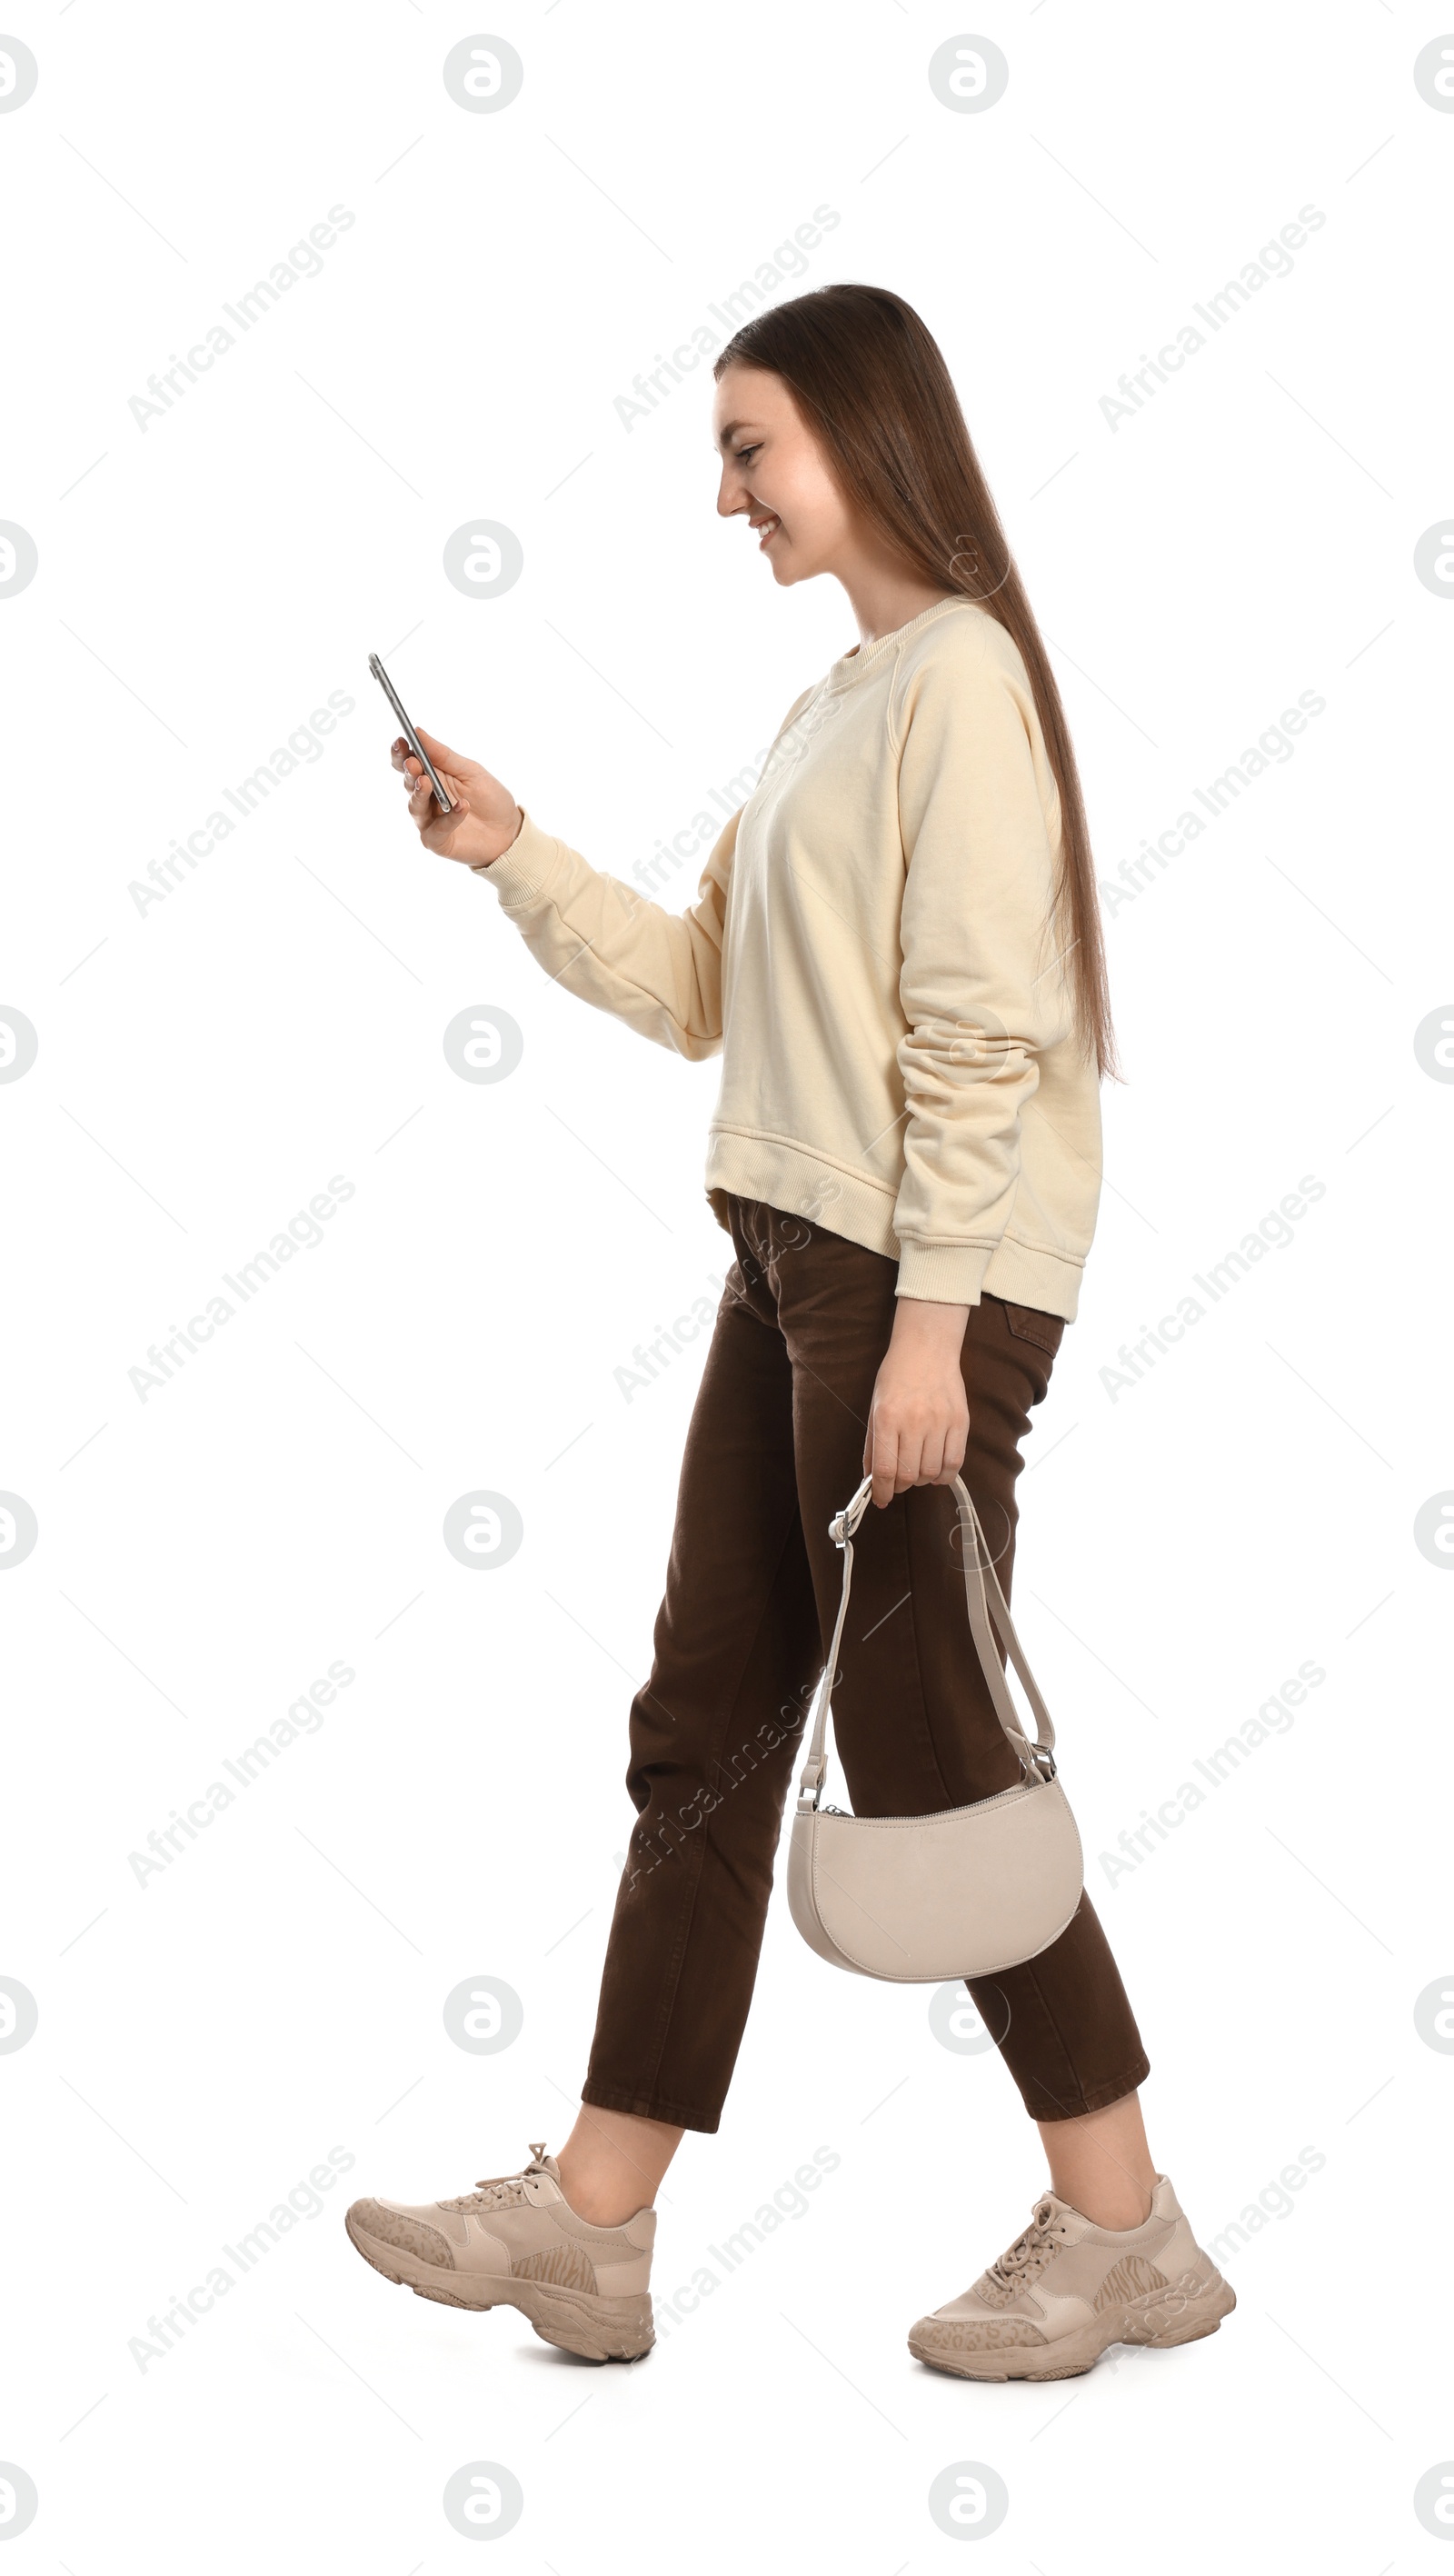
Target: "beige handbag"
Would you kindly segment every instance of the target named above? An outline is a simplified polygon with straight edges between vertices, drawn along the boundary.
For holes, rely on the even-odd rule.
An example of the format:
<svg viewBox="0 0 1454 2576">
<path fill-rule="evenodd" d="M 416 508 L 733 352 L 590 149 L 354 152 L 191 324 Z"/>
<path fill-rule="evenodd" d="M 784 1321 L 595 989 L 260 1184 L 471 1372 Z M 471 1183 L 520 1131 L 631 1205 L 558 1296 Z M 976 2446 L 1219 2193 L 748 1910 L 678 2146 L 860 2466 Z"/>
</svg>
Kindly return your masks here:
<svg viewBox="0 0 1454 2576">
<path fill-rule="evenodd" d="M 957 1475 L 952 1482 L 958 1505 L 970 1628 L 996 1713 L 1023 1767 L 1022 1781 L 975 1804 L 918 1817 L 865 1819 L 818 1805 L 827 1769 L 825 1745 L 830 1696 L 849 1599 L 853 1557 L 852 1538 L 872 1495 L 870 1476 L 828 1527 L 844 1556 L 842 1595 L 829 1656 L 820 1682 L 789 1849 L 788 1896 L 792 1918 L 810 1947 L 835 1966 L 894 1982 L 932 1982 L 987 1976 L 1038 1955 L 1060 1935 L 1077 1910 L 1083 1886 L 1083 1858 L 1075 1821 L 1056 1775 L 1053 1726 L 1018 1640 L 968 1489 Z M 1038 1728 L 1032 1744 L 1021 1727 L 995 1647 L 991 1619 L 1023 1686 Z"/>
</svg>

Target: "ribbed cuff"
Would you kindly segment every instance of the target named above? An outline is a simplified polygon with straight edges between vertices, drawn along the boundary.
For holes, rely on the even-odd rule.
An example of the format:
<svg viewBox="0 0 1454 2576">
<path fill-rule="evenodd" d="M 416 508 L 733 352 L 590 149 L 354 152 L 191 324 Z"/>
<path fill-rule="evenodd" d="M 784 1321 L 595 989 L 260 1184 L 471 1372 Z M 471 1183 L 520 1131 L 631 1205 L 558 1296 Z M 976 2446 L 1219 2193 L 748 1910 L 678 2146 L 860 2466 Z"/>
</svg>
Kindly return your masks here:
<svg viewBox="0 0 1454 2576">
<path fill-rule="evenodd" d="M 895 1295 L 951 1304 L 975 1305 L 980 1302 L 984 1279 L 996 1247 L 989 1245 L 917 1245 L 911 1242 L 901 1245 Z"/>
<path fill-rule="evenodd" d="M 470 871 L 492 886 L 506 911 L 525 910 L 544 895 L 565 858 L 562 844 L 535 825 L 527 809 L 521 807 L 522 821 L 515 839 L 497 859 Z"/>
</svg>

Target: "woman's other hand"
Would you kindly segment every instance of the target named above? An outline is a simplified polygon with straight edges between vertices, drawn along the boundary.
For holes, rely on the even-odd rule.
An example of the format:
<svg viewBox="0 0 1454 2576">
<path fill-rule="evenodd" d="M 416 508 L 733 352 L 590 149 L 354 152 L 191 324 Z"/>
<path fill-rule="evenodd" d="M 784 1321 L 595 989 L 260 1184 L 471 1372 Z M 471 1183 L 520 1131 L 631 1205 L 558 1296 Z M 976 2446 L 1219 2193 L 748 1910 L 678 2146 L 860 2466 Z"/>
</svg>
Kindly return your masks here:
<svg viewBox="0 0 1454 2576">
<path fill-rule="evenodd" d="M 964 1465 L 970 1418 L 961 1361 L 970 1308 L 899 1296 L 889 1347 L 876 1376 L 863 1457 L 863 1472 L 873 1476 L 872 1503 L 882 1508 L 897 1494 L 919 1484 L 949 1484 Z"/>
<path fill-rule="evenodd" d="M 453 812 L 442 814 L 426 774 L 401 736 L 391 745 L 391 761 L 409 789 L 408 809 L 425 848 L 448 859 L 476 867 L 488 865 L 510 846 L 519 830 L 523 816 L 511 793 L 479 763 L 458 754 L 420 728 L 419 738 L 455 804 Z"/>
</svg>

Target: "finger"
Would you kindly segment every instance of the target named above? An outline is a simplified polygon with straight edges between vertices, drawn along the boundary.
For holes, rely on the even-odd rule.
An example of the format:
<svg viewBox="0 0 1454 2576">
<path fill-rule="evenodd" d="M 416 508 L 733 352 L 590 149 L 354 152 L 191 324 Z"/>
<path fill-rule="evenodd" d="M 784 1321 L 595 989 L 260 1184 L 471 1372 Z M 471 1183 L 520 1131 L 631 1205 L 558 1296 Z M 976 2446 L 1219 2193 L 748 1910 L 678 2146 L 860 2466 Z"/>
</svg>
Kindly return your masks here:
<svg viewBox="0 0 1454 2576">
<path fill-rule="evenodd" d="M 412 763 L 406 773 L 412 792 L 424 796 L 432 796 L 435 792 L 431 780 L 418 763 Z M 441 767 L 439 774 L 452 799 L 457 799 L 462 791 L 458 776 Z"/>
<path fill-rule="evenodd" d="M 919 1471 L 916 1481 L 923 1484 L 935 1484 L 942 1481 L 944 1465 L 944 1443 L 942 1434 L 926 1436 L 922 1449 Z"/>
<path fill-rule="evenodd" d="M 450 814 L 443 814 L 437 811 L 421 827 L 421 843 L 433 853 L 451 858 L 461 855 L 454 847 L 461 823 L 468 818 L 470 809 L 465 799 L 459 798 Z"/>
<path fill-rule="evenodd" d="M 478 765 L 470 760 L 468 756 L 459 754 L 417 725 L 416 733 L 435 768 L 442 774 L 447 770 L 459 774 Z"/>
<path fill-rule="evenodd" d="M 882 1508 L 894 1497 L 898 1444 L 896 1436 L 876 1429 L 872 1434 L 872 1455 L 868 1472 L 872 1472 L 873 1482 L 871 1499 L 875 1507 Z"/>
<path fill-rule="evenodd" d="M 421 829 L 419 844 L 431 854 L 452 860 L 462 855 L 452 846 L 455 838 L 454 815 L 439 817 Z"/>
<path fill-rule="evenodd" d="M 901 1437 L 898 1446 L 895 1481 L 895 1492 L 906 1491 L 921 1482 L 922 1439 Z"/>
</svg>

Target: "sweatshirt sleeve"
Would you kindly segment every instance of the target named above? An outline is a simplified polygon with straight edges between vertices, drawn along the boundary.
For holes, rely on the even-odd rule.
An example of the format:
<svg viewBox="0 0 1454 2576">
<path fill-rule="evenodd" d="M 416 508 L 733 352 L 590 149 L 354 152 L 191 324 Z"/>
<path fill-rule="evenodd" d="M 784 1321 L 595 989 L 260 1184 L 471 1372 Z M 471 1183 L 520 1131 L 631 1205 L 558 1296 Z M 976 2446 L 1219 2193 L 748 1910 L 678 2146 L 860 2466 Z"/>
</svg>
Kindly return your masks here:
<svg viewBox="0 0 1454 2576">
<path fill-rule="evenodd" d="M 525 808 L 517 837 L 502 857 L 474 872 L 489 885 L 546 973 L 570 992 L 693 1061 L 716 1055 L 722 1047 L 722 955 L 731 869 L 742 806 L 733 814 L 708 855 L 695 902 L 680 914 L 668 911 L 617 878 L 597 870 L 573 848 L 545 833 Z M 779 731 L 779 737 L 805 699 L 798 698 Z"/>
<path fill-rule="evenodd" d="M 902 908 L 900 997 L 907 1030 L 897 1050 L 905 1097 L 904 1168 L 893 1219 L 900 1249 L 896 1293 L 938 1302 L 975 1304 L 1015 1202 L 1022 1123 L 1036 1098 L 1040 1054 L 1069 1031 L 1068 996 L 1051 929 L 1059 803 L 1022 660 L 1009 639 L 974 620 L 956 639 L 946 639 L 896 685 L 890 708 L 899 743 L 899 805 L 906 874 Z"/>
<path fill-rule="evenodd" d="M 728 887 L 741 807 L 726 825 L 709 854 L 694 904 L 680 914 L 669 912 L 617 878 L 595 869 L 575 849 L 545 833 L 522 806 L 523 821 L 507 852 L 476 873 L 495 889 L 505 916 L 514 923 L 544 971 L 566 989 L 692 1061 L 718 1053 L 722 1043 L 721 958 Z"/>
</svg>

